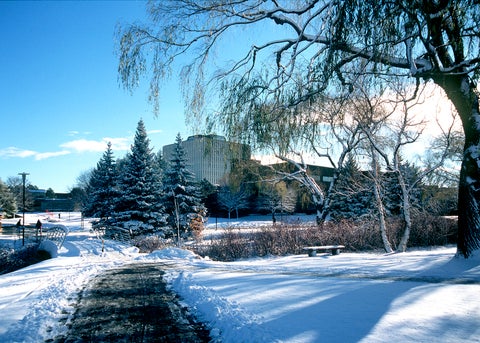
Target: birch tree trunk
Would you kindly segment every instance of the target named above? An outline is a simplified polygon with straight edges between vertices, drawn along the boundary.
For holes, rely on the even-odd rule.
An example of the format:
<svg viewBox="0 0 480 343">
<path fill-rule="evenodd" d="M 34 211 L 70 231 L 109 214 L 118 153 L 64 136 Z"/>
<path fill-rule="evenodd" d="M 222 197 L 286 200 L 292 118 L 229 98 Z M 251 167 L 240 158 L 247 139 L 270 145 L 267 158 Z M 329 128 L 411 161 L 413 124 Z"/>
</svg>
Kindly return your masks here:
<svg viewBox="0 0 480 343">
<path fill-rule="evenodd" d="M 401 239 L 399 244 L 397 248 L 397 252 L 405 252 L 407 248 L 407 244 L 409 239 L 412 225 L 411 216 L 411 207 L 410 200 L 409 191 L 406 185 L 405 180 L 402 174 L 398 165 L 397 166 L 397 177 L 398 183 L 401 189 L 402 199 L 402 209 L 404 221 L 404 231 Z"/>
<path fill-rule="evenodd" d="M 381 195 L 381 190 L 379 178 L 380 178 L 378 171 L 378 165 L 377 152 L 372 149 L 372 168 L 374 189 L 374 193 L 376 205 L 378 213 L 379 226 L 381 237 L 384 247 L 385 251 L 392 254 L 393 250 L 390 243 L 388 239 L 387 231 L 387 227 L 385 219 L 385 211 Z"/>
</svg>

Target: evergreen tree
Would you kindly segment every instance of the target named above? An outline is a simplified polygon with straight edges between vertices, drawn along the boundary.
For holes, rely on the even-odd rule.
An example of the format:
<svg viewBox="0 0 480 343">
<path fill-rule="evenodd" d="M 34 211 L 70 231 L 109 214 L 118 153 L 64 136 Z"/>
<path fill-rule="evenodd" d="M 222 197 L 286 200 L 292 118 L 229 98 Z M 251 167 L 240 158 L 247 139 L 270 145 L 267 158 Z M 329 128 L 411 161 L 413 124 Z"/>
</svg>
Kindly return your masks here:
<svg viewBox="0 0 480 343">
<path fill-rule="evenodd" d="M 384 195 L 384 205 L 388 215 L 395 216 L 402 215 L 403 207 L 402 191 L 399 182 L 397 173 L 401 173 L 406 184 L 407 188 L 410 188 L 412 184 L 414 187 L 410 190 L 409 194 L 410 205 L 414 208 L 418 208 L 422 206 L 422 186 L 421 182 L 418 182 L 419 169 L 415 166 L 406 161 L 405 162 L 400 158 L 398 171 L 388 171 L 383 175 Z"/>
<path fill-rule="evenodd" d="M 205 178 L 199 182 L 199 187 L 202 201 L 208 212 L 210 216 L 217 216 L 217 218 L 219 214 L 218 207 L 218 187 L 212 184 Z"/>
<path fill-rule="evenodd" d="M 168 164 L 165 160 L 161 150 L 159 150 L 156 155 L 156 159 L 157 167 L 159 172 L 163 179 L 163 173 L 167 168 Z"/>
<path fill-rule="evenodd" d="M 116 181 L 117 177 L 115 161 L 111 147 L 111 142 L 108 142 L 106 150 L 97 164 L 96 168 L 92 171 L 87 188 L 87 200 L 83 211 L 85 216 L 99 218 L 98 224 L 108 224 L 110 217 L 112 216 L 115 198 L 118 194 L 116 187 Z"/>
<path fill-rule="evenodd" d="M 122 162 L 122 166 L 117 179 L 118 190 L 121 196 L 116 197 L 114 217 L 111 224 L 131 230 L 134 235 L 156 232 L 161 232 L 166 222 L 166 216 L 161 202 L 162 194 L 161 182 L 157 169 L 157 163 L 155 155 L 149 146 L 149 142 L 143 120 L 138 121 L 134 142 L 130 151 Z"/>
<path fill-rule="evenodd" d="M 182 140 L 179 133 L 176 138 L 174 153 L 171 157 L 167 168 L 164 173 L 164 190 L 166 211 L 169 215 L 169 224 L 173 231 L 170 234 L 184 237 L 192 235 L 192 230 L 191 225 L 192 221 L 202 220 L 206 214 L 206 210 L 201 200 L 201 193 L 200 188 L 195 181 L 195 176 L 191 171 L 187 169 L 187 160 L 186 153 L 182 145 Z"/>
<path fill-rule="evenodd" d="M 362 172 L 361 172 L 355 159 L 352 155 L 349 155 L 343 166 L 339 171 L 339 175 L 331 195 L 330 214 L 333 220 L 348 219 L 358 219 L 370 213 L 372 208 L 373 195 L 367 179 Z"/>
</svg>

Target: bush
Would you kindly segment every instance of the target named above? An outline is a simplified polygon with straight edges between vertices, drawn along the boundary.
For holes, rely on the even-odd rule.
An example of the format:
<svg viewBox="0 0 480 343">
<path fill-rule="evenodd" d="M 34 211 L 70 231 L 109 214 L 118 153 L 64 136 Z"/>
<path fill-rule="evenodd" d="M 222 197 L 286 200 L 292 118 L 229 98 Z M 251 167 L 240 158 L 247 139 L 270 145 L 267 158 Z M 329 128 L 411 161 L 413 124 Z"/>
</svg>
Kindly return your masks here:
<svg viewBox="0 0 480 343">
<path fill-rule="evenodd" d="M 346 246 L 346 250 L 353 251 L 361 251 L 384 250 L 377 222 L 373 220 L 355 221 L 343 220 L 339 222 L 328 222 L 322 226 L 301 224 L 297 223 L 273 225 L 254 230 L 250 227 L 240 228 L 227 228 L 219 238 L 208 243 L 198 244 L 194 247 L 195 252 L 202 256 L 208 256 L 214 260 L 229 261 L 245 258 L 273 255 L 302 254 L 304 246 L 341 244 Z M 450 244 L 455 243 L 456 231 L 456 221 L 442 217 L 437 217 L 423 213 L 419 213 L 414 218 L 408 247 L 419 247 Z M 399 217 L 388 219 L 387 225 L 388 229 L 387 233 L 393 248 L 397 247 L 403 233 L 404 223 Z"/>
<path fill-rule="evenodd" d="M 457 240 L 458 223 L 456 218 L 436 216 L 434 216 L 428 213 L 421 213 L 413 218 L 412 226 L 412 230 L 409 243 L 410 246 L 418 247 L 431 246 L 438 246 L 450 244 L 455 244 Z"/>
<path fill-rule="evenodd" d="M 215 260 L 226 261 L 233 261 L 242 258 L 246 258 L 253 256 L 252 247 L 252 233 L 243 231 L 238 228 L 229 228 L 226 228 L 223 234 L 212 242 L 211 243 L 199 244 L 192 246 L 194 252 L 202 256 L 208 256 Z"/>
<path fill-rule="evenodd" d="M 28 266 L 42 261 L 50 258 L 50 256 L 38 251 L 38 244 L 32 244 L 26 246 L 21 249 L 17 250 L 2 248 L 0 250 L 0 275 L 14 271 Z"/>
<path fill-rule="evenodd" d="M 162 238 L 158 236 L 154 235 L 150 235 L 148 236 L 138 236 L 133 240 L 132 244 L 137 247 L 139 248 L 139 252 L 142 253 L 150 253 L 156 250 L 158 250 L 162 249 L 167 246 L 167 242 Z"/>
</svg>

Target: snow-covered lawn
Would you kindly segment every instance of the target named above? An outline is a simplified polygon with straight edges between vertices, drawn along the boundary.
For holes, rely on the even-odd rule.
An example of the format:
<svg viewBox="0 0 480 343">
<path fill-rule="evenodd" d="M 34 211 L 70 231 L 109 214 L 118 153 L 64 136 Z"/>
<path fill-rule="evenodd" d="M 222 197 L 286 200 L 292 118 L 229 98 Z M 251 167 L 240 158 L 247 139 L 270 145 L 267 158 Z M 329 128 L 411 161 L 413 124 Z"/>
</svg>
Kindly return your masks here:
<svg viewBox="0 0 480 343">
<path fill-rule="evenodd" d="M 73 214 L 59 222 L 71 230 L 58 257 L 0 277 L 0 342 L 39 342 L 65 332 L 65 322 L 72 312 L 78 292 L 90 278 L 108 268 L 140 260 L 154 261 L 167 259 L 179 266 L 167 274 L 171 286 L 198 317 L 209 325 L 217 342 L 382 342 L 393 340 L 399 342 L 480 342 L 480 257 L 465 261 L 454 257 L 455 247 L 411 251 L 403 254 L 344 253 L 337 256 L 320 255 L 313 257 L 303 255 L 254 259 L 225 263 L 199 258 L 188 251 L 170 248 L 147 255 L 138 253 L 136 249 L 112 242 L 106 242 L 102 253 L 102 243 L 89 233 L 88 222 L 82 230 L 78 216 Z"/>
</svg>

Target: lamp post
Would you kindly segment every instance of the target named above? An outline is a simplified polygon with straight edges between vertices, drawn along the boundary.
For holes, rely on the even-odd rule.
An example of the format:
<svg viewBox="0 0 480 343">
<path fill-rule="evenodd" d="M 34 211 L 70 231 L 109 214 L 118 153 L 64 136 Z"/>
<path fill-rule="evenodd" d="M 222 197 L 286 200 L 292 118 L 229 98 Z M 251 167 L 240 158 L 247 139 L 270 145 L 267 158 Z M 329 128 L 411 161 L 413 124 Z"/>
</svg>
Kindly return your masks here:
<svg viewBox="0 0 480 343">
<path fill-rule="evenodd" d="M 22 236 L 22 246 L 24 246 L 25 242 L 25 210 L 26 194 L 25 192 L 26 176 L 30 174 L 28 173 L 25 172 L 17 174 L 22 176 L 23 186 L 23 198 L 22 196 L 23 202 L 23 217 Z"/>
</svg>

